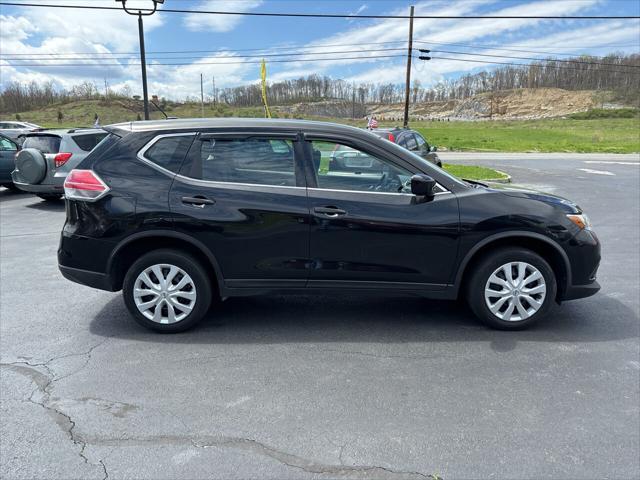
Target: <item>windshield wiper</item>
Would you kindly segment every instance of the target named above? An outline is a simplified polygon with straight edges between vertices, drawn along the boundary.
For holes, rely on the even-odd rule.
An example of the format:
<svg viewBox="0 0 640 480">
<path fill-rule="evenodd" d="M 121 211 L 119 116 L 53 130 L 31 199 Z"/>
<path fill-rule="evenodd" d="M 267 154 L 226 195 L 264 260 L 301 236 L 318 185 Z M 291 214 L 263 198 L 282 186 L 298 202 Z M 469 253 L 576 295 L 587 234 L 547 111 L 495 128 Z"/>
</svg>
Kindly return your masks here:
<svg viewBox="0 0 640 480">
<path fill-rule="evenodd" d="M 479 181 L 463 178 L 462 180 L 474 186 L 477 186 L 488 187 L 488 184 Z"/>
</svg>

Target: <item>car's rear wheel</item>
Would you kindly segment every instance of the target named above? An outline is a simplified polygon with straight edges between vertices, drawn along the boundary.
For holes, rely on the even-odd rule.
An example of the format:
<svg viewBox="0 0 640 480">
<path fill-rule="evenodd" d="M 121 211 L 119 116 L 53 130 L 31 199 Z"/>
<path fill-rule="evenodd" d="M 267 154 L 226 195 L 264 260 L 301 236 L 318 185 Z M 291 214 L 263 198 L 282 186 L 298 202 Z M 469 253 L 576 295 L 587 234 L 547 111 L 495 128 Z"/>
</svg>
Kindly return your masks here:
<svg viewBox="0 0 640 480">
<path fill-rule="evenodd" d="M 521 248 L 505 248 L 493 252 L 486 256 L 476 265 L 466 289 L 469 305 L 482 322 L 494 328 L 505 330 L 516 330 L 528 327 L 546 314 L 556 296 L 557 285 L 555 275 L 549 264 L 539 255 L 532 251 Z"/>
<path fill-rule="evenodd" d="M 41 199 L 49 202 L 53 202 L 61 200 L 63 195 L 61 194 L 42 193 L 38 194 L 35 194 Z"/>
<path fill-rule="evenodd" d="M 125 304 L 136 321 L 143 326 L 162 333 L 175 333 L 189 329 L 202 319 L 210 306 L 212 297 L 211 282 L 205 270 L 193 256 L 177 250 L 162 249 L 148 253 L 135 262 L 126 273 L 123 286 Z"/>
</svg>

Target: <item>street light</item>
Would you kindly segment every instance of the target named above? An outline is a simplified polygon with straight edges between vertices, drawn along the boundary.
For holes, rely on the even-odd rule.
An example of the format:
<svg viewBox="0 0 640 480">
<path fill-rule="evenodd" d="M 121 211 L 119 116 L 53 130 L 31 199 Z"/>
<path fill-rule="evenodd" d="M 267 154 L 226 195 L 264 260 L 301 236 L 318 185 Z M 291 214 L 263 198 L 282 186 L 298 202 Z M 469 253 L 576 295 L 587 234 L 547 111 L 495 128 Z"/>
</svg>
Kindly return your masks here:
<svg viewBox="0 0 640 480">
<path fill-rule="evenodd" d="M 114 0 L 118 3 L 121 3 L 125 12 L 131 15 L 138 16 L 138 23 L 140 47 L 140 51 L 142 75 L 143 90 L 144 116 L 145 120 L 149 120 L 149 104 L 147 83 L 146 62 L 144 38 L 143 17 L 153 15 L 157 10 L 158 4 L 163 4 L 165 0 L 152 0 L 153 4 L 153 9 L 134 9 L 132 10 L 128 9 L 126 4 L 127 0 Z"/>
</svg>

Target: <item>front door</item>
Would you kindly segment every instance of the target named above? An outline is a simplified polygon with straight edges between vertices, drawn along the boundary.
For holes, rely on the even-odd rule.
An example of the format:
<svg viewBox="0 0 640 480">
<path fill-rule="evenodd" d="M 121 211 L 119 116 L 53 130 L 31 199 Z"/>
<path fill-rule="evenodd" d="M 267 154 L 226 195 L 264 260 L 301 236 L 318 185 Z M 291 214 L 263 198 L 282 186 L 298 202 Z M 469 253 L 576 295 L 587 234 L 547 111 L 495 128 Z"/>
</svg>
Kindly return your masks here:
<svg viewBox="0 0 640 480">
<path fill-rule="evenodd" d="M 295 133 L 284 135 L 225 135 L 212 133 L 199 135 L 194 142 L 179 174 L 175 179 L 169 196 L 176 230 L 187 232 L 208 247 L 218 262 L 227 288 L 250 288 L 304 287 L 308 276 L 309 234 L 309 217 L 304 176 L 299 165 L 298 144 Z"/>
<path fill-rule="evenodd" d="M 307 160 L 310 173 L 308 193 L 311 218 L 310 244 L 311 270 L 308 286 L 313 287 L 344 285 L 357 288 L 379 287 L 439 290 L 449 283 L 457 251 L 459 232 L 458 204 L 455 195 L 443 189 L 430 201 L 419 203 L 410 192 L 408 181 L 415 172 L 378 152 L 374 153 L 361 146 L 314 136 L 306 142 Z M 349 171 L 331 169 L 334 152 L 340 152 L 342 162 L 354 167 Z"/>
</svg>

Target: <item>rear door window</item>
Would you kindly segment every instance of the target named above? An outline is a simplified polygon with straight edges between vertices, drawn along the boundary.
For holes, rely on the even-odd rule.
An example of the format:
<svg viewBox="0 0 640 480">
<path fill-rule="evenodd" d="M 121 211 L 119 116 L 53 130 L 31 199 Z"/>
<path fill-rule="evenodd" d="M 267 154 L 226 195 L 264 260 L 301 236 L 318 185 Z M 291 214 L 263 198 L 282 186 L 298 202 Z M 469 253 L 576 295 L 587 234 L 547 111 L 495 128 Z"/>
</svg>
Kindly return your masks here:
<svg viewBox="0 0 640 480">
<path fill-rule="evenodd" d="M 296 186 L 295 166 L 293 142 L 289 140 L 251 137 L 252 138 L 217 138 L 203 139 L 195 144 L 200 146 L 200 178 L 211 181 L 281 186 Z"/>
<path fill-rule="evenodd" d="M 43 153 L 58 153 L 61 141 L 61 137 L 53 135 L 40 135 L 36 136 L 28 136 L 26 137 L 22 146 L 24 148 L 34 148 L 39 150 Z"/>
<path fill-rule="evenodd" d="M 195 136 L 192 133 L 187 135 L 180 135 L 170 136 L 158 139 L 154 144 L 145 151 L 143 155 L 146 159 L 163 168 L 175 173 L 178 172 Z"/>
<path fill-rule="evenodd" d="M 97 133 L 78 135 L 73 136 L 72 138 L 75 143 L 78 147 L 84 151 L 89 152 L 108 135 L 105 131 L 100 133 Z"/>
</svg>

